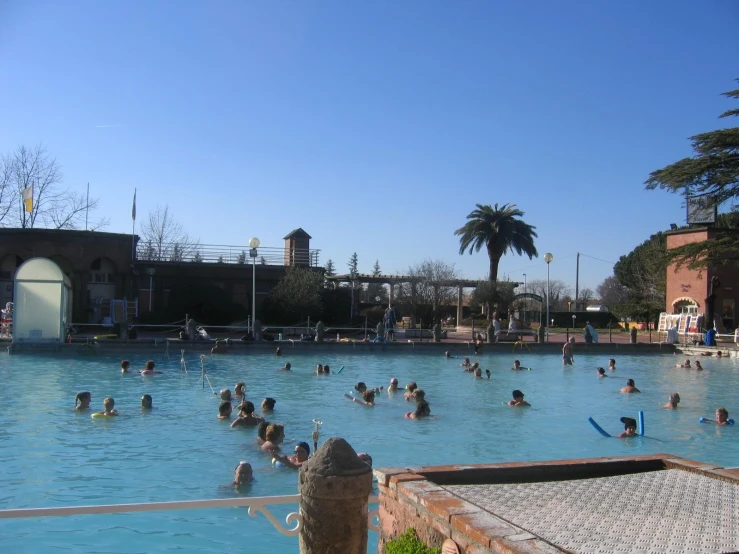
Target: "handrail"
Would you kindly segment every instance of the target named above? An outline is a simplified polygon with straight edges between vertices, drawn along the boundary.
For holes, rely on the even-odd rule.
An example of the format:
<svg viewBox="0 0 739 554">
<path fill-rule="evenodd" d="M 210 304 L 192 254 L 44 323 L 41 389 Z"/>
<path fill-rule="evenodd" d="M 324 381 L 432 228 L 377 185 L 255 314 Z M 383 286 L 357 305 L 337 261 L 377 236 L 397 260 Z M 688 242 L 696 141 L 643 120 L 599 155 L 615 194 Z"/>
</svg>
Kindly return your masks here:
<svg viewBox="0 0 739 554">
<path fill-rule="evenodd" d="M 292 512 L 286 516 L 285 521 L 288 526 L 294 524 L 294 527 L 284 527 L 265 506 L 270 505 L 299 503 L 301 499 L 301 494 L 292 495 L 196 500 L 120 504 L 11 509 L 0 510 L 0 519 L 8 519 L 103 514 L 161 511 L 192 509 L 236 507 L 248 507 L 248 516 L 255 517 L 261 512 L 281 534 L 288 536 L 295 536 L 301 531 L 304 516 L 300 513 Z M 368 513 L 368 527 L 374 531 L 378 531 L 379 510 L 373 510 Z M 374 504 L 379 502 L 379 495 L 368 496 L 368 504 Z"/>
</svg>

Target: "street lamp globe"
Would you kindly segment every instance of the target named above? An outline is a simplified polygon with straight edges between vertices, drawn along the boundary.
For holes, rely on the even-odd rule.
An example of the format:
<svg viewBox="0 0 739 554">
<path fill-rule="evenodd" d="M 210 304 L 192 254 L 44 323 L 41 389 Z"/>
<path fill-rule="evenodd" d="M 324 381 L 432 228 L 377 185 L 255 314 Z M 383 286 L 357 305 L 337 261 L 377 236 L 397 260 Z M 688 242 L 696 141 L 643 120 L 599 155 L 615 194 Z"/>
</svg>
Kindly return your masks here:
<svg viewBox="0 0 739 554">
<path fill-rule="evenodd" d="M 260 241 L 258 238 L 254 237 L 250 239 L 248 245 L 249 243 L 250 248 L 255 249 L 259 247 L 260 245 Z"/>
<path fill-rule="evenodd" d="M 554 256 L 550 253 L 545 253 L 544 258 L 543 256 L 544 261 L 548 264 L 552 262 L 554 258 Z"/>
</svg>

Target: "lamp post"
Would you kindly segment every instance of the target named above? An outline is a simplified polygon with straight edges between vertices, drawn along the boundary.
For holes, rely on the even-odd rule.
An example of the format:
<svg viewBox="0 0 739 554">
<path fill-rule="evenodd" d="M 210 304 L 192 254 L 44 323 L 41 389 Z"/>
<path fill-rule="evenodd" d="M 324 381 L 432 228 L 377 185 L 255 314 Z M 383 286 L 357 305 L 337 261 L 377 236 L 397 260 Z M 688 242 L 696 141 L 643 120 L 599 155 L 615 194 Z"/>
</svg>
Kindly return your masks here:
<svg viewBox="0 0 739 554">
<path fill-rule="evenodd" d="M 525 327 L 526 319 L 526 313 L 528 305 L 528 300 L 526 296 L 527 292 L 527 274 L 523 272 L 524 282 L 524 311 L 523 324 Z"/>
<path fill-rule="evenodd" d="M 551 253 L 547 252 L 544 256 L 544 260 L 547 264 L 547 317 L 546 321 L 547 325 L 546 341 L 549 342 L 549 335 L 550 297 L 550 263 L 553 261 L 554 257 Z"/>
<path fill-rule="evenodd" d="M 150 278 L 149 289 L 149 295 L 148 310 L 150 314 L 152 310 L 153 283 L 153 276 L 155 273 L 155 268 L 147 268 L 146 270 L 147 276 L 148 274 Z"/>
<path fill-rule="evenodd" d="M 573 336 L 575 335 L 575 330 L 576 316 L 574 313 L 572 316 L 572 320 Z"/>
<path fill-rule="evenodd" d="M 250 256 L 253 262 L 252 281 L 253 281 L 252 285 L 252 336 L 256 341 L 257 337 L 255 329 L 256 287 L 255 288 L 256 278 L 255 273 L 256 259 L 258 255 L 257 249 L 260 244 L 260 239 L 254 237 L 249 240 L 250 252 Z"/>
</svg>

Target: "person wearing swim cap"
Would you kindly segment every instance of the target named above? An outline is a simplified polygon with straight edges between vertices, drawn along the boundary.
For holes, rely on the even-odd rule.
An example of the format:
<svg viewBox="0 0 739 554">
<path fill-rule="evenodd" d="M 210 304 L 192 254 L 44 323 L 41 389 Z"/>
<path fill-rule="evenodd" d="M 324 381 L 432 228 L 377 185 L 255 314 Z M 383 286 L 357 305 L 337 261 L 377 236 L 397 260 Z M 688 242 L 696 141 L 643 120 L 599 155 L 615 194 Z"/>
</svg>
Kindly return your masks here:
<svg viewBox="0 0 739 554">
<path fill-rule="evenodd" d="M 679 394 L 676 392 L 674 392 L 670 394 L 668 403 L 663 406 L 664 408 L 671 409 L 676 409 L 681 399 Z"/>
<path fill-rule="evenodd" d="M 390 384 L 387 389 L 388 394 L 389 393 L 393 393 L 398 391 L 398 379 L 396 378 L 391 378 L 390 383 Z"/>
<path fill-rule="evenodd" d="M 234 471 L 234 480 L 230 485 L 238 488 L 242 486 L 250 484 L 253 480 L 253 471 L 252 467 L 249 463 L 245 461 L 241 461 L 236 467 Z"/>
<path fill-rule="evenodd" d="M 509 401 L 508 405 L 512 407 L 528 407 L 531 405 L 524 400 L 524 393 L 516 388 L 512 393 L 513 400 Z"/>
<path fill-rule="evenodd" d="M 361 394 L 363 394 L 367 389 L 366 384 L 363 382 L 358 382 L 354 387 L 355 390 Z"/>
<path fill-rule="evenodd" d="M 232 395 L 230 389 L 226 388 L 225 388 L 220 391 L 220 397 L 222 401 L 226 401 L 230 402 L 232 399 Z"/>
<path fill-rule="evenodd" d="M 406 392 L 404 393 L 404 397 L 406 401 L 411 401 L 413 398 L 413 392 L 418 388 L 416 382 L 411 382 L 407 384 L 405 388 Z"/>
<path fill-rule="evenodd" d="M 621 417 L 620 420 L 624 425 L 624 431 L 616 437 L 621 438 L 637 436 L 637 431 L 636 433 L 637 426 L 637 422 L 635 419 L 627 417 Z"/>
<path fill-rule="evenodd" d="M 122 373 L 128 373 L 130 364 L 129 360 L 123 360 L 120 362 L 121 372 Z"/>
<path fill-rule="evenodd" d="M 287 362 L 282 368 L 279 368 L 280 371 L 291 371 L 291 363 Z"/>
<path fill-rule="evenodd" d="M 298 442 L 295 447 L 293 456 L 277 456 L 274 460 L 278 461 L 287 467 L 294 469 L 299 469 L 302 465 L 305 462 L 309 459 L 310 453 L 310 446 L 305 442 Z"/>
<path fill-rule="evenodd" d="M 141 399 L 141 406 L 142 410 L 151 410 L 153 406 L 153 401 L 151 395 L 147 394 L 144 394 Z"/>
<path fill-rule="evenodd" d="M 84 391 L 76 394 L 75 401 L 75 410 L 78 411 L 86 410 L 90 408 L 91 398 L 91 393 L 88 391 Z"/>
<path fill-rule="evenodd" d="M 620 390 L 621 393 L 640 393 L 641 391 L 637 388 L 635 387 L 635 383 L 633 379 L 628 379 L 627 381 L 627 385 L 621 389 Z"/>
</svg>

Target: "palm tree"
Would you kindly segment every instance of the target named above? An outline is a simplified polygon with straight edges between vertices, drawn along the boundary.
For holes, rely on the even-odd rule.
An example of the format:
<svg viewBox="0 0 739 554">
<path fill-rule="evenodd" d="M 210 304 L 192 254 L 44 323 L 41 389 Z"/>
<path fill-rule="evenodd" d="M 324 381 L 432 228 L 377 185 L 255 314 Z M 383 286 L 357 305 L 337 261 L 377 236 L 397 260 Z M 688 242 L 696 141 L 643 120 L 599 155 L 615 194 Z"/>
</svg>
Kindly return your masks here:
<svg viewBox="0 0 739 554">
<path fill-rule="evenodd" d="M 455 231 L 455 235 L 460 236 L 460 256 L 469 248 L 470 253 L 480 250 L 484 245 L 487 249 L 490 262 L 489 281 L 497 281 L 499 263 L 502 256 L 509 250 L 520 255 L 528 255 L 530 259 L 538 255 L 533 239 L 538 236 L 533 227 L 519 218 L 525 214 L 514 205 L 504 204 L 500 208 L 496 202 L 495 206 L 476 204 L 476 208 L 467 217 L 467 223 Z"/>
</svg>

